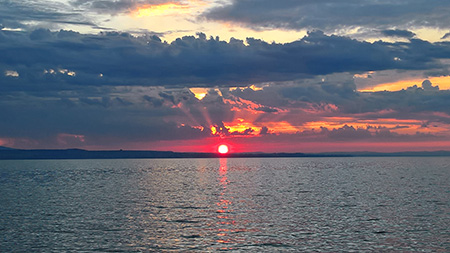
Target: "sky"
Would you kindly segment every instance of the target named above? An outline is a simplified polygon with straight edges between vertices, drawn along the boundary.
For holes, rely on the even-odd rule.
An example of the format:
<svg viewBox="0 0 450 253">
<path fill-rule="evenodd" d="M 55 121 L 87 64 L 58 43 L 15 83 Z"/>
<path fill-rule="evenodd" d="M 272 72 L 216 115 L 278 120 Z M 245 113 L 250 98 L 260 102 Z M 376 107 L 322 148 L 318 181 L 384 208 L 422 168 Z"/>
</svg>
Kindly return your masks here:
<svg viewBox="0 0 450 253">
<path fill-rule="evenodd" d="M 192 0 L 53 0 L 0 0 L 0 146 L 28 149 L 82 148 L 92 150 L 167 150 L 189 152 L 215 152 L 220 144 L 227 144 L 232 152 L 266 152 L 417 151 L 450 150 L 450 1 L 410 0 Z"/>
</svg>

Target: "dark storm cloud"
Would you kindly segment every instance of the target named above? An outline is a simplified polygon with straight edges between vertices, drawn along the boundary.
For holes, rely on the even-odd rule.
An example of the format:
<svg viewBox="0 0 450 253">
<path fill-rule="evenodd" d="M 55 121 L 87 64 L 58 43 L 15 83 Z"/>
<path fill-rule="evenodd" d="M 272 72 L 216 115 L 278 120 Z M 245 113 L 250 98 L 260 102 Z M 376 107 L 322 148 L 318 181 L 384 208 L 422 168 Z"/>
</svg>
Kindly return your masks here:
<svg viewBox="0 0 450 253">
<path fill-rule="evenodd" d="M 407 30 L 393 29 L 387 29 L 389 30 L 385 30 L 381 31 L 382 34 L 386 36 L 393 37 L 410 38 L 414 37 L 416 34 L 412 32 Z"/>
<path fill-rule="evenodd" d="M 56 26 L 64 24 L 84 25 L 99 28 L 98 26 L 88 19 L 81 13 L 72 9 L 68 6 L 58 2 L 46 1 L 40 1 L 24 0 L 20 1 L 0 0 L 0 26 L 8 28 L 24 28 L 45 23 L 47 27 Z M 35 23 L 30 25 L 29 22 Z"/>
<path fill-rule="evenodd" d="M 281 0 L 277 1 L 269 0 L 234 0 L 229 4 L 214 8 L 203 15 L 208 19 L 229 22 L 237 22 L 251 27 L 258 28 L 262 27 L 271 28 L 306 29 L 316 28 L 326 30 L 330 30 L 348 27 L 362 26 L 363 27 L 385 28 L 403 26 L 429 26 L 443 28 L 448 28 L 450 23 L 450 2 L 446 1 L 412 0 L 383 0 L 379 1 L 365 0 L 344 0 L 340 1 L 330 0 L 305 0 L 301 1 L 295 0 Z"/>
<path fill-rule="evenodd" d="M 60 89 L 68 85 L 98 86 L 107 85 L 132 85 L 155 86 L 173 85 L 192 86 L 242 85 L 246 84 L 273 81 L 282 81 L 340 72 L 360 72 L 393 69 L 413 70 L 418 69 L 438 69 L 442 67 L 439 59 L 450 59 L 450 42 L 432 43 L 412 38 L 410 42 L 387 43 L 378 41 L 373 43 L 363 42 L 340 36 L 328 36 L 319 31 L 311 32 L 301 40 L 284 44 L 269 43 L 248 37 L 246 46 L 242 41 L 231 39 L 228 43 L 214 38 L 207 39 L 204 34 L 179 38 L 169 44 L 162 41 L 154 35 L 135 37 L 127 33 L 106 32 L 95 35 L 85 35 L 68 31 L 52 32 L 40 29 L 32 32 L 18 32 L 0 31 L 0 71 L 4 72 L 9 70 L 18 72 L 20 77 L 13 79 L 9 76 L 1 76 L 0 80 L 9 85 L 3 85 L 0 89 L 16 89 L 18 84 L 23 84 L 22 89 L 41 85 L 40 89 L 53 88 Z"/>
</svg>

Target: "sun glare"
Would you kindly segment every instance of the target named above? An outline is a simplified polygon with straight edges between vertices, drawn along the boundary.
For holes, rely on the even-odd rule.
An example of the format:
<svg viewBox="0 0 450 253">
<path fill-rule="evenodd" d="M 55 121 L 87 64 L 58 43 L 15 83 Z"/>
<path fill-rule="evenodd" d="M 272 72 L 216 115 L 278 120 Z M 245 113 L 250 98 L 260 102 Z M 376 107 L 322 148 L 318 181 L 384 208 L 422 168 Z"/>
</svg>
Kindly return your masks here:
<svg viewBox="0 0 450 253">
<path fill-rule="evenodd" d="M 223 144 L 224 145 L 220 145 L 218 148 L 218 152 L 221 154 L 226 154 L 230 151 L 229 150 L 228 146 Z"/>
</svg>

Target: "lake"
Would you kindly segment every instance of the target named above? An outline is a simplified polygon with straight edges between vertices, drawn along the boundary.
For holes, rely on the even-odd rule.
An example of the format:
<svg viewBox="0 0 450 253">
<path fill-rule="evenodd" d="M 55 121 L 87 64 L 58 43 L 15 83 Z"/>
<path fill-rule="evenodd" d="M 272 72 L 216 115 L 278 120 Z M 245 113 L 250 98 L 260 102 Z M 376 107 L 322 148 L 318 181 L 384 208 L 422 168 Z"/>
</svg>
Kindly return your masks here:
<svg viewBox="0 0 450 253">
<path fill-rule="evenodd" d="M 0 161 L 0 252 L 120 251 L 129 252 L 246 250 L 259 252 L 290 251 L 403 251 L 450 252 L 450 157 L 396 157 L 360 158 L 230 158 L 208 159 L 38 160 Z"/>
</svg>

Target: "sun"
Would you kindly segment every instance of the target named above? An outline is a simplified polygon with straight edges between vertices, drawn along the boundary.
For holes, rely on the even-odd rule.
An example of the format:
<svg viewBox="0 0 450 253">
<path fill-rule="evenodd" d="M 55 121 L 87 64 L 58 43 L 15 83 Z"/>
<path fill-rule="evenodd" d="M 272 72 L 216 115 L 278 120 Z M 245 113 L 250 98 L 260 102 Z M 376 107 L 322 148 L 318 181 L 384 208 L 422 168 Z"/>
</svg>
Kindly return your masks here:
<svg viewBox="0 0 450 253">
<path fill-rule="evenodd" d="M 227 145 L 223 144 L 218 147 L 218 152 L 221 154 L 227 154 L 229 151 L 229 149 Z"/>
</svg>

